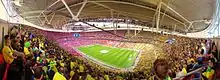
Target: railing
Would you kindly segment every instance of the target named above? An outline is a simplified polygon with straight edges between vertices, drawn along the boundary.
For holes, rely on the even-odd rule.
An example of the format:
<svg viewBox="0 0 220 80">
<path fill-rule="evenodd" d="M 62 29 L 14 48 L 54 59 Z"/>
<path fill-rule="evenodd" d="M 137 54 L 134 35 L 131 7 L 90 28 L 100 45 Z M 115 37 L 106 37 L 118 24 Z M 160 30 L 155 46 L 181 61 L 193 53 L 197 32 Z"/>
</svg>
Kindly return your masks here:
<svg viewBox="0 0 220 80">
<path fill-rule="evenodd" d="M 200 68 L 199 68 L 195 70 L 190 72 L 185 75 L 178 77 L 177 77 L 172 80 L 177 80 L 185 77 L 191 75 L 195 73 L 200 72 L 202 71 L 204 67 Z"/>
</svg>

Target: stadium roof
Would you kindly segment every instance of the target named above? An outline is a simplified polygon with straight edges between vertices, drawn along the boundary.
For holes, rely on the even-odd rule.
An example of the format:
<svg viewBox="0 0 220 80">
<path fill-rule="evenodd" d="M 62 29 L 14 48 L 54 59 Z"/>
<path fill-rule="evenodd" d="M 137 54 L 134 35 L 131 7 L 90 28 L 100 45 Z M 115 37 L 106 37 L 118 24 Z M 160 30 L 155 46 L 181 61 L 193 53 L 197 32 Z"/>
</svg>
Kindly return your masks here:
<svg viewBox="0 0 220 80">
<path fill-rule="evenodd" d="M 137 20 L 141 21 L 148 22 L 156 28 L 167 28 L 171 30 L 175 29 L 179 31 L 186 31 L 191 32 L 200 31 L 205 29 L 209 26 L 210 21 L 213 17 L 214 11 L 215 13 L 216 3 L 215 5 L 216 0 L 15 0 L 13 5 L 15 9 L 22 17 L 31 22 L 37 25 L 41 25 L 46 22 L 49 25 L 53 26 L 62 25 L 72 19 L 79 20 L 89 18 L 119 18 Z M 157 24 L 158 21 L 161 24 Z"/>
</svg>

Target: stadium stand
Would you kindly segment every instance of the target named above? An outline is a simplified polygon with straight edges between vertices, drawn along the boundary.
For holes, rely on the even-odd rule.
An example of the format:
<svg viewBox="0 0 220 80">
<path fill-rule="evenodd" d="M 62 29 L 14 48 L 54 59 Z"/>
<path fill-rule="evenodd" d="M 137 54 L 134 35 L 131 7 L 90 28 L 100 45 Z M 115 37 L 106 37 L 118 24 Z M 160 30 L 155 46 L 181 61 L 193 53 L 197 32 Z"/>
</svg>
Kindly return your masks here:
<svg viewBox="0 0 220 80">
<path fill-rule="evenodd" d="M 1 0 L 0 5 L 0 60 L 0 80 L 220 80 L 220 28 L 219 23 L 220 9 L 220 0 Z"/>
<path fill-rule="evenodd" d="M 29 27 L 24 27 L 22 30 L 18 29 L 16 33 L 10 34 L 10 38 L 5 38 L 6 42 L 10 40 L 12 41 L 11 45 L 15 44 L 19 46 L 12 46 L 12 48 L 17 51 L 24 51 L 25 55 L 25 59 L 21 56 L 17 55 L 10 55 L 14 57 L 14 61 L 10 65 L 8 72 L 8 76 L 15 76 L 13 77 L 5 77 L 9 80 L 19 80 L 21 79 L 30 80 L 33 78 L 37 79 L 56 80 L 62 80 L 66 79 L 73 80 L 102 80 L 139 79 L 143 79 L 152 80 L 166 78 L 167 80 L 172 79 L 181 79 L 185 80 L 196 79 L 206 79 L 211 80 L 216 78 L 219 74 L 218 65 L 216 55 L 216 45 L 211 40 L 199 39 L 192 39 L 183 37 L 168 35 L 163 35 L 156 33 L 147 32 L 137 35 L 140 37 L 135 37 L 135 35 L 133 39 L 123 39 L 129 42 L 119 41 L 117 42 L 118 38 L 110 35 L 103 32 L 84 32 L 80 33 L 81 37 L 77 38 L 72 35 L 75 33 L 61 33 L 44 31 Z M 106 45 L 123 48 L 131 48 L 141 50 L 141 56 L 138 62 L 136 67 L 135 65 L 134 71 L 128 72 L 121 71 L 116 69 L 110 69 L 96 63 L 80 56 L 82 55 L 73 49 L 74 46 L 90 45 L 95 43 Z M 169 38 L 175 38 L 173 44 L 166 43 L 165 39 Z M 134 43 L 139 40 L 142 41 L 148 40 L 149 44 L 143 43 Z M 126 36 L 124 31 L 116 32 L 120 35 Z M 24 75 L 16 75 L 12 73 L 22 73 L 24 71 Z M 110 39 L 112 40 L 104 40 L 104 38 Z M 158 36 L 158 38 L 152 37 L 154 36 Z M 26 52 L 24 48 L 28 48 Z M 22 68 L 22 63 L 25 65 Z M 3 52 L 3 56 L 5 56 L 4 51 Z M 157 67 L 159 66 L 166 66 L 164 67 Z M 40 32 L 42 34 L 36 34 Z M 148 33 L 148 35 L 144 34 L 144 33 Z M 22 48 L 22 44 L 24 44 Z M 6 48 L 6 44 L 4 48 Z M 6 74 L 3 75 L 7 76 Z"/>
<path fill-rule="evenodd" d="M 103 44 L 108 45 L 108 43 L 111 43 L 107 41 L 109 40 L 103 40 L 106 39 L 113 39 L 118 37 L 113 36 L 110 34 L 108 34 L 104 32 L 91 32 L 85 33 L 87 32 L 82 33 L 84 32 L 78 33 L 61 33 L 49 32 L 45 32 L 46 35 L 43 36 L 45 36 L 50 40 L 56 41 L 60 46 L 64 48 L 71 53 L 75 55 L 77 55 L 77 52 L 73 50 L 73 46 L 76 47 L 78 47 L 84 45 L 90 45 L 95 43 L 96 44 Z M 123 36 L 123 35 L 125 31 L 119 31 L 118 34 Z M 75 37 L 74 34 L 78 34 L 81 36 L 79 37 Z"/>
</svg>

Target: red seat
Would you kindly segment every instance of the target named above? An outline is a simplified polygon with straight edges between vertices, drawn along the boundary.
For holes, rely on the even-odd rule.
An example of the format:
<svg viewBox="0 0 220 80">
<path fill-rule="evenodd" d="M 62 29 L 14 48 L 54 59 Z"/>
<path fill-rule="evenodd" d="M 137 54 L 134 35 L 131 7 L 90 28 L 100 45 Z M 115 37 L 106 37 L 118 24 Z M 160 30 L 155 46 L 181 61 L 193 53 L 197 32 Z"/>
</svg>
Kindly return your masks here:
<svg viewBox="0 0 220 80">
<path fill-rule="evenodd" d="M 4 62 L 4 58 L 1 52 L 0 55 L 0 64 L 3 64 Z"/>
<path fill-rule="evenodd" d="M 4 75 L 2 80 L 7 80 L 8 72 L 10 64 L 6 64 L 6 67 Z"/>
</svg>

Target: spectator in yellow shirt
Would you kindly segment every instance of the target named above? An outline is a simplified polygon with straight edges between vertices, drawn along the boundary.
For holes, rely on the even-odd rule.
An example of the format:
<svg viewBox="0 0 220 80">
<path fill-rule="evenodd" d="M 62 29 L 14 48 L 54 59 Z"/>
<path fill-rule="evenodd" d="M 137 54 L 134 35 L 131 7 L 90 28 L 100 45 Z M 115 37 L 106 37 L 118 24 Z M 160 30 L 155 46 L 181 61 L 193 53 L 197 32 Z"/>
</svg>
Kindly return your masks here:
<svg viewBox="0 0 220 80">
<path fill-rule="evenodd" d="M 5 37 L 5 45 L 3 49 L 2 48 L 2 53 L 6 63 L 9 64 L 10 64 L 14 61 L 15 57 L 16 59 L 17 57 L 13 55 L 14 51 L 10 46 L 11 45 L 11 41 L 9 36 L 7 34 Z"/>
<path fill-rule="evenodd" d="M 5 45 L 3 49 L 2 48 L 2 53 L 5 61 L 6 61 L 7 64 L 11 64 L 14 60 L 15 58 L 16 60 L 17 56 L 22 57 L 24 57 L 23 53 L 19 52 L 18 53 L 15 49 L 14 51 L 13 48 L 11 46 L 11 41 L 9 35 L 6 35 L 5 38 Z"/>
<path fill-rule="evenodd" d="M 24 49 L 23 51 L 26 57 L 26 59 L 30 59 L 34 56 L 33 55 L 29 49 L 31 46 L 31 42 L 30 41 L 32 40 L 29 40 L 25 42 L 24 45 L 24 46 L 23 50 Z"/>
<path fill-rule="evenodd" d="M 22 65 L 19 65 L 19 60 L 17 60 L 17 57 L 24 57 L 23 54 L 24 53 L 20 53 L 14 50 L 13 49 L 11 46 L 11 41 L 9 35 L 6 35 L 5 38 L 5 45 L 3 49 L 2 48 L 2 53 L 5 61 L 9 66 L 8 70 L 7 68 L 8 71 L 7 80 L 20 80 L 21 77 L 20 76 L 17 70 L 19 70 L 19 67 L 22 67 Z M 15 65 L 17 66 L 14 66 Z"/>
<path fill-rule="evenodd" d="M 30 55 L 30 52 L 27 47 L 24 47 L 24 52 L 26 56 Z"/>
</svg>

